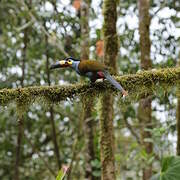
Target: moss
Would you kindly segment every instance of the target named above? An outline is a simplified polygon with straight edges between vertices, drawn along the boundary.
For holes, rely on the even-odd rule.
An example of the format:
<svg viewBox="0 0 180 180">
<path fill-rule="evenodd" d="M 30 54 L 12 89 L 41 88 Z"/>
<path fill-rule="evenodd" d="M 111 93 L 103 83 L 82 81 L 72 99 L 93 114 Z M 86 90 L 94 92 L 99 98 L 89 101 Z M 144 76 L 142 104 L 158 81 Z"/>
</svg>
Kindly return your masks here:
<svg viewBox="0 0 180 180">
<path fill-rule="evenodd" d="M 102 95 L 101 100 L 101 105 L 99 110 L 100 114 L 100 118 L 101 134 L 101 150 L 103 154 L 103 156 L 101 156 L 102 160 L 101 159 L 102 163 L 104 161 L 108 162 L 107 161 L 112 158 L 113 154 L 113 148 L 111 145 L 111 143 L 115 144 L 112 141 L 113 131 L 112 132 L 113 126 L 113 122 L 112 124 L 113 118 L 113 107 L 112 105 L 114 100 L 112 95 L 110 93 L 106 93 Z"/>
<path fill-rule="evenodd" d="M 101 151 L 101 155 L 102 175 L 102 179 L 115 179 L 115 171 L 114 150 L 114 140 L 113 119 L 113 110 L 114 98 L 112 94 L 112 93 L 107 92 L 102 95 L 101 99 L 100 118 L 100 129 L 101 135 L 100 139 Z M 103 28 L 104 42 L 104 62 L 107 66 L 112 68 L 112 73 L 115 74 L 117 73 L 116 59 L 118 51 L 118 45 L 116 29 L 117 14 L 116 5 L 116 1 L 114 0 L 104 0 L 104 6 L 103 10 L 104 20 Z"/>
<path fill-rule="evenodd" d="M 117 13 L 116 8 L 116 1 L 112 1 L 106 0 L 104 2 L 103 12 L 104 18 L 103 30 L 104 42 L 104 61 L 105 63 L 108 67 L 112 67 L 112 73 L 114 74 L 117 72 L 116 59 L 118 51 L 118 40 L 116 30 Z"/>
<path fill-rule="evenodd" d="M 91 98 L 93 96 L 97 96 L 102 93 L 106 91 L 114 92 L 114 96 L 120 94 L 117 90 L 106 81 L 102 82 L 98 82 L 93 85 L 87 84 L 63 85 L 65 86 L 38 86 L 22 88 L 8 89 L 0 89 L 0 106 L 6 105 L 12 101 L 16 102 L 20 106 L 26 106 L 32 103 L 37 100 L 42 100 L 46 103 L 60 103 L 58 102 L 68 99 L 66 98 L 74 99 L 75 97 L 82 96 L 86 97 L 88 94 Z M 132 101 L 135 100 L 139 100 L 140 97 L 144 97 L 157 91 L 157 88 L 161 86 L 165 91 L 169 87 L 175 85 L 179 83 L 180 77 L 180 68 L 165 68 L 167 69 L 152 70 L 139 72 L 139 73 L 121 76 L 116 76 L 115 78 L 129 93 L 129 97 L 126 98 Z"/>
</svg>

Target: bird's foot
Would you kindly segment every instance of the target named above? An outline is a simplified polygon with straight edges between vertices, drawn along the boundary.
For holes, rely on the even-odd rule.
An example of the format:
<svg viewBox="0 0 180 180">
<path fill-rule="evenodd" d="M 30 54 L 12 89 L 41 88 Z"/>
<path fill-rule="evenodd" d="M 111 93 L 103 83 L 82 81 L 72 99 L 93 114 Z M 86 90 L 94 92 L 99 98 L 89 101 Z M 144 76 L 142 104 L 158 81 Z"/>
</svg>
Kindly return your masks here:
<svg viewBox="0 0 180 180">
<path fill-rule="evenodd" d="M 128 91 L 123 90 L 122 92 L 123 96 L 124 99 L 127 95 L 128 97 Z"/>
<path fill-rule="evenodd" d="M 97 79 L 96 82 L 104 82 L 104 79 Z"/>
</svg>

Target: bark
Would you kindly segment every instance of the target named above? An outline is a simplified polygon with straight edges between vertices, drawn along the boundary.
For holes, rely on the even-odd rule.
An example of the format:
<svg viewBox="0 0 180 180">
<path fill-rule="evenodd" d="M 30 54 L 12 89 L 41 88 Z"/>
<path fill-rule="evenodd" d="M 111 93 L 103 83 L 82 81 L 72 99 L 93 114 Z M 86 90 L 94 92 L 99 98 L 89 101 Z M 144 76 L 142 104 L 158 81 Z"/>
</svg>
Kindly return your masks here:
<svg viewBox="0 0 180 180">
<path fill-rule="evenodd" d="M 93 126 L 94 120 L 92 116 L 92 112 L 94 103 L 94 98 L 90 98 L 88 97 L 87 99 L 83 101 L 83 119 L 85 126 L 85 130 L 84 135 L 85 133 L 86 150 L 86 165 L 85 174 L 85 178 L 91 180 L 95 179 L 95 176 L 94 178 L 93 174 L 92 159 L 93 161 L 95 157 L 94 150 L 94 145 L 93 141 L 94 139 Z"/>
<path fill-rule="evenodd" d="M 151 102 L 152 102 L 151 98 L 147 98 L 145 99 L 141 99 L 139 103 L 138 112 L 138 116 L 139 122 L 142 126 L 141 127 L 141 144 L 145 150 L 148 155 L 151 155 L 153 151 L 153 146 L 151 142 L 145 142 L 144 140 L 147 138 L 152 138 L 151 132 L 144 130 L 147 129 L 152 129 L 152 120 L 151 113 L 152 111 L 151 106 Z M 143 180 L 149 180 L 152 175 L 152 165 L 151 163 L 148 167 L 144 167 L 143 170 Z"/>
<path fill-rule="evenodd" d="M 152 67 L 152 63 L 150 59 L 150 46 L 151 44 L 149 34 L 150 23 L 149 6 L 149 0 L 139 0 L 139 25 L 140 41 L 141 61 L 141 68 L 146 70 L 151 68 Z M 140 100 L 138 110 L 138 115 L 139 121 L 142 125 L 141 132 L 141 142 L 143 147 L 148 155 L 152 154 L 153 150 L 153 146 L 151 142 L 147 142 L 143 141 L 147 138 L 151 138 L 152 137 L 150 132 L 149 131 L 145 131 L 145 129 L 150 128 L 151 130 L 152 126 L 152 122 L 151 111 L 152 113 L 151 106 L 152 98 L 148 98 Z M 143 170 L 143 180 L 149 180 L 152 175 L 152 165 L 151 163 L 148 167 L 144 167 Z"/>
<path fill-rule="evenodd" d="M 101 99 L 101 107 L 100 120 L 101 138 L 100 142 L 101 150 L 101 171 L 102 169 L 101 178 L 103 180 L 114 180 L 115 178 L 115 169 L 114 150 L 114 138 L 113 119 L 113 104 L 114 100 L 113 96 L 108 93 L 104 95 L 103 95 Z"/>
<path fill-rule="evenodd" d="M 93 129 L 93 121 L 92 112 L 94 104 L 94 98 L 92 97 L 87 97 L 82 99 L 83 106 L 83 110 L 82 115 L 85 127 L 85 131 L 86 153 L 85 158 L 86 160 L 85 177 L 88 180 L 92 180 L 96 178 L 94 177 L 93 176 L 93 170 L 92 163 L 91 163 L 94 158 L 94 146 L 93 142 L 94 138 Z M 81 60 L 88 60 L 89 58 L 89 16 L 90 0 L 83 0 L 81 3 L 80 15 L 81 21 L 81 40 L 82 38 L 81 45 L 82 52 L 81 56 Z"/>
<path fill-rule="evenodd" d="M 101 179 L 104 180 L 111 180 L 115 179 L 115 170 L 114 149 L 114 138 L 113 117 L 113 104 L 114 100 L 113 95 L 107 92 L 101 97 L 100 122 L 101 138 L 100 142 L 101 150 L 101 170 L 102 168 Z M 104 0 L 104 23 L 103 27 L 104 41 L 104 62 L 107 66 L 112 67 L 113 71 L 113 73 L 116 73 L 116 60 L 118 49 L 117 41 L 116 26 L 117 16 L 116 5 L 116 1 L 114 0 Z"/>
<path fill-rule="evenodd" d="M 150 6 L 149 3 L 150 3 L 149 0 L 139 0 L 139 4 L 138 9 L 139 7 L 139 27 L 140 39 L 140 43 L 141 61 L 141 68 L 146 70 L 151 68 L 152 67 L 152 63 L 150 57 L 150 48 L 151 44 L 149 34 L 150 22 L 149 7 Z"/>
<path fill-rule="evenodd" d="M 18 128 L 18 132 L 17 141 L 16 154 L 15 167 L 15 171 L 14 178 L 15 180 L 19 180 L 19 170 L 21 158 L 21 146 L 22 142 L 23 128 L 23 117 L 21 117 L 20 119 L 19 117 Z"/>
<path fill-rule="evenodd" d="M 92 1 L 88 0 L 83 0 L 81 3 L 81 9 L 80 13 L 81 23 L 81 40 L 82 38 L 81 44 L 81 48 L 82 52 L 81 57 L 82 60 L 88 60 L 89 58 L 89 23 L 88 25 L 89 21 L 89 14 L 90 2 Z"/>
<path fill-rule="evenodd" d="M 61 167 L 61 163 L 59 149 L 57 141 L 56 129 L 55 125 L 54 116 L 54 110 L 53 105 L 50 105 L 49 111 L 50 113 L 50 120 L 52 128 L 52 136 L 54 147 L 54 154 L 55 152 L 57 163 L 60 170 Z M 48 37 L 49 36 L 45 35 L 45 46 L 46 62 L 46 68 L 47 82 L 50 87 L 51 85 L 50 77 L 49 64 L 49 59 L 48 44 Z M 44 26 L 46 30 L 47 30 L 45 26 L 45 23 Z"/>
</svg>

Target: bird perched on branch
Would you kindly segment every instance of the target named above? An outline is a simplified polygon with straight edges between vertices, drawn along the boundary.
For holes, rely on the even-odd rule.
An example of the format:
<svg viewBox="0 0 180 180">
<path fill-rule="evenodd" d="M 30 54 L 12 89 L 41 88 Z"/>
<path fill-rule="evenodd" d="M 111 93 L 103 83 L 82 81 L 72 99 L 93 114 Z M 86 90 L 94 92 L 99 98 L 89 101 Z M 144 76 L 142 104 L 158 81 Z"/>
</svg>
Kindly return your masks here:
<svg viewBox="0 0 180 180">
<path fill-rule="evenodd" d="M 87 60 L 81 61 L 77 59 L 70 57 L 67 58 L 59 61 L 52 65 L 51 65 L 50 69 L 60 68 L 64 68 L 69 67 L 73 68 L 79 75 L 88 77 L 90 79 L 91 83 L 93 83 L 98 79 L 106 79 L 114 86 L 119 90 L 122 92 L 123 96 L 127 96 L 128 95 L 127 91 L 125 91 L 121 85 L 112 77 L 108 71 L 108 68 L 105 66 L 106 65 L 97 61 Z"/>
</svg>

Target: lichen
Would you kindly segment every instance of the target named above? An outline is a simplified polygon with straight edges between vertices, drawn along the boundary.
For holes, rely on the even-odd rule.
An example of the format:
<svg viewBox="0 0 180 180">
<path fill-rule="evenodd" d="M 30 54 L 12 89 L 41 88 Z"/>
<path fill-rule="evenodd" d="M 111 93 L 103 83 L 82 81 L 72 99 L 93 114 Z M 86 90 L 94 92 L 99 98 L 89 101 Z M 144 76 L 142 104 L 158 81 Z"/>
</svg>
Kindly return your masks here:
<svg viewBox="0 0 180 180">
<path fill-rule="evenodd" d="M 91 97 L 96 96 L 105 92 L 106 91 L 113 92 L 114 95 L 122 94 L 118 91 L 110 84 L 106 80 L 103 82 L 97 82 L 93 85 L 89 84 L 76 84 L 72 85 L 54 86 L 38 86 L 21 88 L 7 89 L 0 89 L 0 106 L 4 106 L 11 102 L 16 102 L 18 106 L 27 106 L 33 103 L 38 99 L 38 101 L 41 100 L 46 103 L 56 104 L 68 98 L 72 99 L 83 96 L 86 97 L 87 95 Z M 160 86 L 166 91 L 168 87 L 179 84 L 180 78 L 180 68 L 164 68 L 166 69 L 152 70 L 139 72 L 135 74 L 126 75 L 122 76 L 115 76 L 115 79 L 129 92 L 129 96 L 126 99 L 126 101 L 136 101 L 143 97 L 145 97 L 151 94 L 154 94 Z"/>
</svg>

